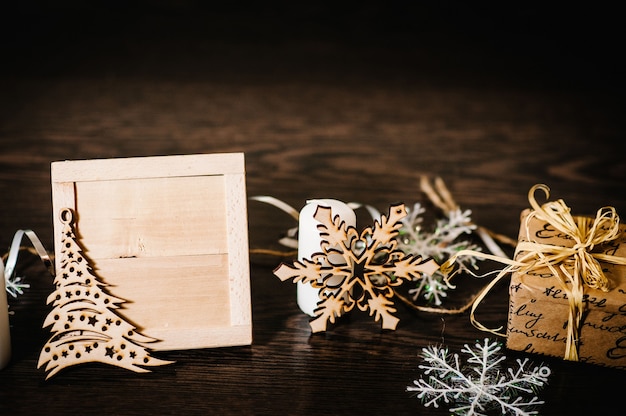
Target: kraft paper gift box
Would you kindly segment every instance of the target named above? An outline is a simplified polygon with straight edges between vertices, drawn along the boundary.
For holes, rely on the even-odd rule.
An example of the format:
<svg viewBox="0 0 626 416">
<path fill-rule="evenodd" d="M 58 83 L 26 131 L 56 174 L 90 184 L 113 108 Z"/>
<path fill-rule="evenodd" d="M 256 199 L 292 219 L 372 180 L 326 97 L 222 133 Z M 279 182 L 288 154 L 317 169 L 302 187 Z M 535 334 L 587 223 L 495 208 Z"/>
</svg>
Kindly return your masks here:
<svg viewBox="0 0 626 416">
<path fill-rule="evenodd" d="M 565 284 L 562 279 L 565 273 L 572 273 L 575 260 L 567 259 L 560 264 L 544 265 L 515 271 L 511 274 L 509 310 L 507 328 L 507 345 L 509 349 L 552 356 L 600 365 L 626 369 L 626 265 L 614 264 L 621 262 L 626 255 L 626 226 L 620 224 L 615 238 L 591 248 L 589 253 L 597 258 L 608 284 L 605 291 L 582 284 L 582 298 L 578 330 L 573 329 L 572 351 L 567 351 L 570 308 L 572 297 L 572 282 Z M 543 247 L 548 246 L 573 248 L 577 243 L 573 238 L 537 216 L 532 215 L 533 210 L 525 210 L 521 216 L 521 223 L 516 261 L 528 254 L 519 250 L 521 244 L 530 241 Z M 587 271 L 578 265 L 579 271 L 583 280 Z M 607 231 L 603 224 L 598 231 Z M 570 217 L 578 222 L 582 217 Z M 589 226 L 593 219 L 589 218 L 586 222 Z"/>
</svg>

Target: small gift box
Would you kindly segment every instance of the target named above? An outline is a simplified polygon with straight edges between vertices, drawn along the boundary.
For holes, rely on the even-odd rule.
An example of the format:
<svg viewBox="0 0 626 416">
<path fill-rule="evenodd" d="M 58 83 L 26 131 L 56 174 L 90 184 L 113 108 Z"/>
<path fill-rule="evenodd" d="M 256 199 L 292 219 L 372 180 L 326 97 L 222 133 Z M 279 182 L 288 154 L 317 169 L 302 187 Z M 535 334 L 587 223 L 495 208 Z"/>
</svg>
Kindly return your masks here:
<svg viewBox="0 0 626 416">
<path fill-rule="evenodd" d="M 544 190 L 547 196 L 547 187 L 537 186 L 530 191 L 529 199 L 533 208 L 522 212 L 519 237 L 515 257 L 516 264 L 511 266 L 510 298 L 507 328 L 507 347 L 514 350 L 560 357 L 570 360 L 626 369 L 626 226 L 619 224 L 619 219 L 613 208 L 606 207 L 599 210 L 595 218 L 570 216 L 569 208 L 561 200 L 538 206 L 532 194 L 538 189 Z"/>
</svg>

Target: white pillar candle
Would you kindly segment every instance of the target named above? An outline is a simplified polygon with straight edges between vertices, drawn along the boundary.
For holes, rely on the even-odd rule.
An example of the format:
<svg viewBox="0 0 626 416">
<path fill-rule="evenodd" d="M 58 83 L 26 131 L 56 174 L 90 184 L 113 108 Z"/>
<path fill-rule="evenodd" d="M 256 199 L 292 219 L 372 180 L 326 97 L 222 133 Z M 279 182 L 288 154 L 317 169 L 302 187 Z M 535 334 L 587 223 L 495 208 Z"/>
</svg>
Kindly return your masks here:
<svg viewBox="0 0 626 416">
<path fill-rule="evenodd" d="M 338 215 L 345 222 L 346 226 L 356 226 L 356 214 L 348 205 L 340 201 L 331 199 L 315 199 L 307 201 L 307 203 L 300 212 L 299 217 L 298 240 L 298 258 L 300 261 L 304 259 L 310 259 L 313 254 L 322 252 L 320 232 L 317 226 L 321 223 L 313 217 L 318 206 L 322 206 L 331 208 L 331 214 L 333 218 Z M 297 301 L 298 305 L 303 312 L 314 317 L 314 311 L 319 301 L 318 289 L 312 287 L 310 283 L 297 282 Z"/>
<path fill-rule="evenodd" d="M 4 368 L 9 363 L 11 356 L 11 344 L 9 324 L 8 307 L 5 282 L 4 269 L 4 265 L 0 259 L 0 369 Z"/>
</svg>

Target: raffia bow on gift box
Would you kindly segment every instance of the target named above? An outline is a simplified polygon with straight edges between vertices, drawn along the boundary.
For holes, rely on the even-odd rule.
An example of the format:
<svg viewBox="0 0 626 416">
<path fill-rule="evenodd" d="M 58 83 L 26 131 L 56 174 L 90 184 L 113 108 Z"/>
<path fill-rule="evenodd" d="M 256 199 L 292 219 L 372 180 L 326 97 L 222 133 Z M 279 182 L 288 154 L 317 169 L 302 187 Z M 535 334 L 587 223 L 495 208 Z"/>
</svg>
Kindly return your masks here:
<svg viewBox="0 0 626 416">
<path fill-rule="evenodd" d="M 604 273 L 600 262 L 626 266 L 626 258 L 592 251 L 597 247 L 616 239 L 620 235 L 619 218 L 614 207 L 603 207 L 597 211 L 595 218 L 572 216 L 569 207 L 561 200 L 547 202 L 540 206 L 535 197 L 535 193 L 542 190 L 549 199 L 549 187 L 540 183 L 530 189 L 528 197 L 532 210 L 525 218 L 522 228 L 526 237 L 518 243 L 513 260 L 496 256 L 460 251 L 441 266 L 442 272 L 452 278 L 455 259 L 465 255 L 480 255 L 484 258 L 494 260 L 507 265 L 483 290 L 476 298 L 471 309 L 470 319 L 477 328 L 502 336 L 507 336 L 500 332 L 503 328 L 489 329 L 479 323 L 474 316 L 476 308 L 496 283 L 506 275 L 514 272 L 527 274 L 547 268 L 565 293 L 569 306 L 565 352 L 564 359 L 578 362 L 578 343 L 585 304 L 584 297 L 586 287 L 607 292 L 611 289 L 611 283 Z M 529 222 L 533 219 L 541 220 L 548 224 L 568 240 L 572 241 L 571 246 L 565 246 L 540 243 L 530 238 Z"/>
</svg>

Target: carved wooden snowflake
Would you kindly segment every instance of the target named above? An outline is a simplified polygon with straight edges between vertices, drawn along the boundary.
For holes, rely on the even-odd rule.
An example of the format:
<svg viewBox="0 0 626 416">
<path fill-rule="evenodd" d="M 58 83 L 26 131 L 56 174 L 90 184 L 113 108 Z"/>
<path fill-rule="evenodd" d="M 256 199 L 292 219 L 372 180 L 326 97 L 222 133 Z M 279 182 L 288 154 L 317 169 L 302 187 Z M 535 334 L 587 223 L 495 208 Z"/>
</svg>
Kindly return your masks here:
<svg viewBox="0 0 626 416">
<path fill-rule="evenodd" d="M 440 267 L 431 259 L 423 259 L 420 255 L 407 254 L 397 248 L 397 243 L 395 239 L 402 224 L 401 220 L 407 213 L 404 204 L 390 206 L 389 215 L 383 215 L 372 227 L 368 227 L 360 233 L 353 227 L 347 227 L 338 215 L 333 218 L 330 208 L 321 206 L 315 211 L 314 218 L 321 223 L 318 227 L 322 239 L 320 252 L 312 255 L 310 259 L 295 261 L 293 265 L 281 264 L 273 273 L 283 281 L 292 278 L 294 283 L 301 281 L 319 289 L 319 300 L 311 326 L 313 332 L 326 331 L 328 321 L 333 324 L 336 319 L 356 307 L 374 317 L 375 321 L 382 320 L 382 329 L 395 329 L 399 319 L 392 314 L 396 310 L 391 299 L 394 293 L 391 287 L 413 279 L 424 273 L 431 274 Z"/>
</svg>

